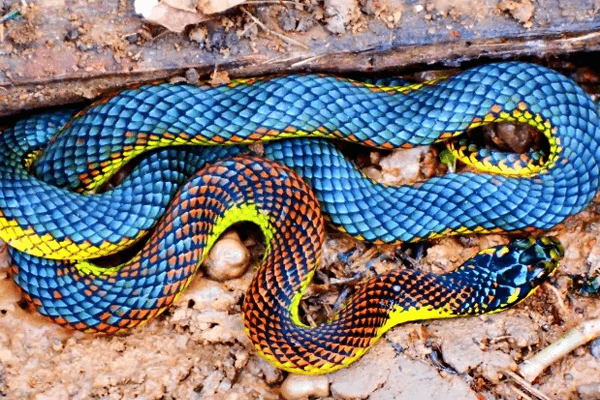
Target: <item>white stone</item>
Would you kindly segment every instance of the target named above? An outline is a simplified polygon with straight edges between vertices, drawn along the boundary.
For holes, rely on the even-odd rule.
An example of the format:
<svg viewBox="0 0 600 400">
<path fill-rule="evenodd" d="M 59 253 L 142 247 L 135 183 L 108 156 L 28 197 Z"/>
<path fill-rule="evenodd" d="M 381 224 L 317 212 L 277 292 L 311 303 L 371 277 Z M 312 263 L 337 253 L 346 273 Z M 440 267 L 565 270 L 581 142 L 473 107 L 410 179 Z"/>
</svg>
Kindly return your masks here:
<svg viewBox="0 0 600 400">
<path fill-rule="evenodd" d="M 281 386 L 281 396 L 287 400 L 297 400 L 308 399 L 310 396 L 315 397 L 322 397 L 329 396 L 329 381 L 327 377 L 322 375 L 313 376 L 309 376 L 290 374 Z"/>
</svg>

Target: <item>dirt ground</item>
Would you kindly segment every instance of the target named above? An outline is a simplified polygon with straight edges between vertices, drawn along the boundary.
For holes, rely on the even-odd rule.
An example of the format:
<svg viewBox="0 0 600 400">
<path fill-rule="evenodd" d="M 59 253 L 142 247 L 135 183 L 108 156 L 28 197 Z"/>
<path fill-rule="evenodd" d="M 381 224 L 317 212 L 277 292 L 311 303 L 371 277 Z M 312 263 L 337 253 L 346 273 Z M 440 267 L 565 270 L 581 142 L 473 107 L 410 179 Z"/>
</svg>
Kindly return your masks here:
<svg viewBox="0 0 600 400">
<path fill-rule="evenodd" d="M 521 399 L 540 398 L 512 379 L 506 371 L 516 371 L 519 363 L 556 340 L 583 321 L 600 317 L 600 302 L 596 296 L 585 296 L 573 285 L 580 277 L 595 276 L 600 270 L 600 196 L 585 211 L 548 232 L 560 239 L 567 251 L 556 276 L 522 304 L 504 313 L 476 318 L 408 324 L 391 329 L 367 355 L 349 368 L 323 377 L 296 377 L 275 369 L 256 355 L 242 329 L 240 303 L 252 277 L 252 268 L 237 279 L 219 282 L 199 276 L 173 308 L 152 322 L 125 335 L 103 337 L 67 332 L 24 308 L 17 287 L 7 275 L 8 260 L 4 246 L 0 260 L 0 396 L 9 399 L 271 399 L 311 396 L 326 399 Z M 509 241 L 507 236 L 495 235 L 440 239 L 420 247 L 378 248 L 331 231 L 326 241 L 325 254 L 316 279 L 303 303 L 303 310 L 315 320 L 329 316 L 341 292 L 358 284 L 362 279 L 390 268 L 402 268 L 407 256 L 415 258 L 420 269 L 437 272 L 453 269 L 480 249 Z M 449 18 L 461 22 L 484 18 L 487 13 L 501 13 L 523 25 L 536 22 L 536 4 L 529 1 L 440 0 L 412 2 L 412 10 L 404 7 L 405 2 L 360 0 L 355 2 L 309 0 L 301 7 L 280 6 L 269 10 L 280 32 L 302 42 L 350 32 L 359 32 L 370 17 L 391 24 L 400 23 L 405 13 L 418 13 L 422 19 Z M 600 340 L 594 340 L 549 367 L 532 385 L 548 399 L 600 399 Z M 365 173 L 380 181 L 395 183 L 424 178 L 444 170 L 437 160 L 440 148 L 383 153 L 361 150 L 352 154 Z M 70 15 L 71 31 L 62 39 L 71 43 L 80 68 L 85 72 L 87 55 L 96 45 L 112 47 L 121 57 L 121 63 L 135 62 L 135 54 L 125 50 L 133 43 L 151 46 L 155 35 L 169 35 L 156 28 L 130 36 L 94 32 L 78 21 L 77 13 Z M 232 14 L 219 21 L 225 29 L 209 31 L 202 26 L 186 31 L 188 41 L 225 54 L 247 44 L 241 39 L 258 40 L 265 34 L 244 14 Z M 45 34 L 35 29 L 36 15 L 44 11 L 33 4 L 3 2 L 4 16 L 12 9 L 20 9 L 25 18 L 0 24 L 0 53 L 27 56 L 22 47 Z M 600 80 L 586 54 L 572 58 L 537 60 L 574 78 L 594 95 Z M 254 230 L 243 226 L 240 233 L 256 259 L 259 248 Z M 272 42 L 285 54 L 295 44 L 279 39 Z M 426 79 L 437 71 L 420 71 L 408 78 Z M 187 80 L 198 79 L 192 70 Z M 596 12 L 600 7 L 597 3 L 589 7 Z M 313 36 L 302 37 L 304 31 Z"/>
</svg>

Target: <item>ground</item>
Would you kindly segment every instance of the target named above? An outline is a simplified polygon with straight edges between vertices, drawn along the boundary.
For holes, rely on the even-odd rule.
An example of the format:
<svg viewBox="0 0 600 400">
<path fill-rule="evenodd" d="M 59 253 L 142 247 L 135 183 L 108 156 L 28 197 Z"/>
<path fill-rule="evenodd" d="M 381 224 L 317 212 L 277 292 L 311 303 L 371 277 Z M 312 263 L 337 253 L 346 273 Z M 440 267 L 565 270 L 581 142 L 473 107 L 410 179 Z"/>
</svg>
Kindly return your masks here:
<svg viewBox="0 0 600 400">
<path fill-rule="evenodd" d="M 581 322 L 600 317 L 598 297 L 584 296 L 573 288 L 573 277 L 593 276 L 600 267 L 600 197 L 584 211 L 547 233 L 558 237 L 567 250 L 555 277 L 527 300 L 508 312 L 475 318 L 414 323 L 392 328 L 363 359 L 348 368 L 324 377 L 300 377 L 281 372 L 257 356 L 243 331 L 240 305 L 253 273 L 251 269 L 238 278 L 220 282 L 199 275 L 175 306 L 154 321 L 125 335 L 107 337 L 68 332 L 27 309 L 22 302 L 20 292 L 8 275 L 8 261 L 5 246 L 0 261 L 0 395 L 8 399 L 269 399 L 303 397 L 307 392 L 324 399 L 505 399 L 537 398 L 509 377 L 508 371 L 516 371 L 519 363 L 550 344 Z M 329 315 L 340 292 L 372 274 L 391 268 L 403 268 L 406 257 L 416 258 L 417 267 L 437 273 L 453 269 L 481 248 L 509 241 L 506 235 L 474 235 L 436 240 L 424 246 L 422 256 L 414 246 L 404 246 L 399 250 L 368 245 L 331 231 L 326 241 L 324 260 L 303 304 L 303 311 L 316 320 Z M 549 368 L 534 383 L 534 387 L 551 399 L 600 399 L 600 340 L 579 348 Z M 438 162 L 439 148 L 382 153 L 365 150 L 349 151 L 366 174 L 384 182 L 397 183 L 442 173 L 445 167 Z M 321 3 L 312 11 L 281 8 L 277 17 L 279 27 L 294 37 L 310 24 L 324 24 L 319 36 L 361 29 L 361 13 L 367 15 L 374 2 L 360 0 L 358 9 L 342 9 L 344 2 L 330 2 L 326 14 L 319 14 Z M 423 2 L 423 18 L 450 17 L 458 21 L 467 17 L 474 19 L 499 9 L 482 0 L 465 2 L 441 1 Z M 583 56 L 567 59 L 535 60 L 569 74 L 593 94 L 599 78 Z M 86 69 L 85 53 L 97 42 L 118 49 L 129 38 L 117 35 L 95 38 L 71 16 L 74 31 L 64 38 L 85 56 L 77 62 Z M 200 27 L 189 32 L 189 39 L 225 52 L 235 48 L 238 39 L 221 31 L 205 31 Z M 18 30 L 7 28 L 7 39 L 0 43 L 5 53 L 9 53 L 36 36 L 34 17 Z M 502 1 L 499 8 L 524 25 L 531 22 L 532 13 L 530 1 Z M 261 248 L 253 229 L 243 226 L 240 234 L 253 253 L 252 261 Z M 405 11 L 390 0 L 386 14 L 377 16 L 394 25 Z M 437 72 L 421 71 L 416 78 L 427 79 Z M 259 35 L 245 20 L 249 36 Z M 125 60 L 136 55 L 123 52 Z M 143 41 L 137 32 L 134 41 Z"/>
</svg>

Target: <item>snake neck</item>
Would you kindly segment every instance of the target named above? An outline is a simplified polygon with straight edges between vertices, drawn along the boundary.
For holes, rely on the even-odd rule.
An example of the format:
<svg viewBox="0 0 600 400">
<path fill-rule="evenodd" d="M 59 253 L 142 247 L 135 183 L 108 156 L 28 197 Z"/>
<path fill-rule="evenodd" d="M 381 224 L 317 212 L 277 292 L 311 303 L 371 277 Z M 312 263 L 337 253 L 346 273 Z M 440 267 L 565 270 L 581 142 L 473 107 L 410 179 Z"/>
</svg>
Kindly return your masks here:
<svg viewBox="0 0 600 400">
<path fill-rule="evenodd" d="M 364 354 L 381 335 L 397 324 L 425 319 L 448 318 L 497 312 L 505 309 L 526 298 L 554 271 L 564 251 L 556 239 L 544 237 L 536 240 L 517 240 L 509 245 L 484 250 L 455 271 L 444 275 L 438 275 L 415 270 L 394 270 L 379 276 L 361 285 L 331 321 L 312 328 L 298 321 L 297 297 L 306 287 L 300 284 L 281 292 L 262 289 L 267 281 L 275 286 L 278 282 L 269 271 L 281 269 L 270 265 L 279 261 L 276 248 L 273 256 L 267 259 L 256 275 L 248 292 L 244 306 L 245 328 L 257 351 L 276 366 L 294 373 L 307 374 L 319 374 L 332 372 L 348 365 Z M 291 297 L 281 293 L 292 293 Z"/>
</svg>

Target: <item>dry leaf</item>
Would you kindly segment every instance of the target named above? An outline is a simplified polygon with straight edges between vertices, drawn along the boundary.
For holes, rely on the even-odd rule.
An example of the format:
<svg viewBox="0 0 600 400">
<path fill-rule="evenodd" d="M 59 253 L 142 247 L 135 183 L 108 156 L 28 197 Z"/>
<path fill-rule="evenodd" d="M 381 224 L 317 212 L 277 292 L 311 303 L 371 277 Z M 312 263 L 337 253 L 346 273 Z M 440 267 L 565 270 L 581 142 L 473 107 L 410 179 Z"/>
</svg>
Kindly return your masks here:
<svg viewBox="0 0 600 400">
<path fill-rule="evenodd" d="M 174 32 L 180 33 L 184 30 L 186 26 L 199 23 L 208 19 L 207 15 L 221 12 L 238 5 L 244 3 L 244 0 L 163 0 L 161 3 L 156 0 L 135 0 L 135 8 L 136 12 L 144 17 L 147 21 L 161 25 Z"/>
</svg>

